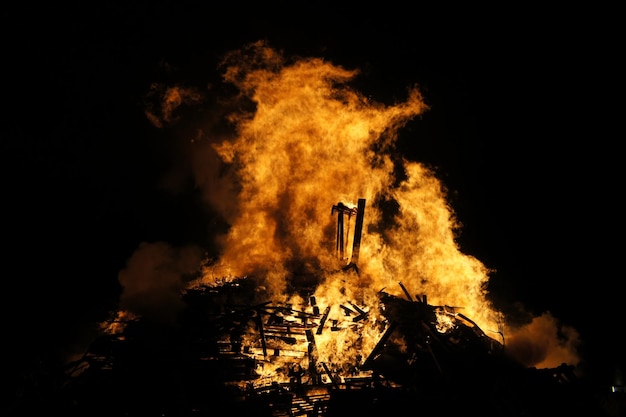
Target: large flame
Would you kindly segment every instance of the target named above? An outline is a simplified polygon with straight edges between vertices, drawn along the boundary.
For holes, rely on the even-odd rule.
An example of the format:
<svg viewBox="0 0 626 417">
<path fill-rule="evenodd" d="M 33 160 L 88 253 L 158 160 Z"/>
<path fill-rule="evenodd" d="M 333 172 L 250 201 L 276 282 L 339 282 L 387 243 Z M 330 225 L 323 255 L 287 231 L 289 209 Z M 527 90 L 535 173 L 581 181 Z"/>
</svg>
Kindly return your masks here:
<svg viewBox="0 0 626 417">
<path fill-rule="evenodd" d="M 491 271 L 477 259 L 462 252 L 455 239 L 459 224 L 447 200 L 445 188 L 426 165 L 406 159 L 395 150 L 400 129 L 429 109 L 417 87 L 407 88 L 406 100 L 390 104 L 379 103 L 349 87 L 360 71 L 343 68 L 319 58 L 289 60 L 261 41 L 227 55 L 222 63 L 224 81 L 238 88 L 241 106 L 227 117 L 236 132 L 226 139 L 209 137 L 210 149 L 199 150 L 193 159 L 197 183 L 205 189 L 207 199 L 229 224 L 227 232 L 218 237 L 219 257 L 203 263 L 202 278 L 192 284 L 216 285 L 237 277 L 256 277 L 260 301 L 273 300 L 305 309 L 313 308 L 309 297 L 315 297 L 318 307 L 329 309 L 327 319 L 337 326 L 358 326 L 358 332 L 325 332 L 315 337 L 319 361 L 347 367 L 371 350 L 383 331 L 377 311 L 377 293 L 382 289 L 396 296 L 427 297 L 431 304 L 452 306 L 496 338 L 505 334 L 519 347 L 529 340 L 532 329 L 541 328 L 549 334 L 536 340 L 535 355 L 526 361 L 538 367 L 578 361 L 569 344 L 578 336 L 570 329 L 570 341 L 554 342 L 558 329 L 551 325 L 549 314 L 537 319 L 515 337 L 519 330 L 509 326 L 487 299 L 486 287 Z M 355 212 L 360 200 L 365 202 L 362 233 L 354 269 L 347 268 L 354 259 Z M 368 312 L 366 321 L 342 325 L 341 305 Z M 345 241 L 339 255 L 337 249 L 338 207 L 346 207 Z M 186 96 L 167 90 L 164 121 L 172 120 L 172 96 L 184 101 Z M 125 282 L 133 281 L 126 272 Z M 190 95 L 196 103 L 199 95 Z M 304 338 L 298 343 L 311 343 Z"/>
<path fill-rule="evenodd" d="M 225 80 L 233 83 L 255 103 L 253 113 L 232 115 L 237 127 L 237 136 L 214 147 L 224 161 L 236 167 L 241 189 L 229 232 L 224 238 L 220 264 L 234 276 L 267 275 L 272 297 L 285 295 L 288 280 L 298 278 L 292 275 L 335 271 L 343 265 L 335 252 L 336 215 L 331 215 L 331 208 L 339 202 L 355 208 L 359 197 L 367 201 L 358 265 L 360 273 L 342 284 L 351 291 L 360 293 L 364 290 L 378 291 L 386 287 L 391 291 L 401 291 L 397 283 L 402 282 L 411 294 L 427 294 L 433 303 L 461 306 L 482 325 L 491 325 L 493 312 L 488 308 L 483 288 L 488 279 L 488 270 L 476 259 L 461 252 L 455 241 L 456 222 L 442 186 L 430 170 L 421 164 L 393 157 L 394 146 L 399 129 L 427 109 L 417 88 L 410 88 L 405 101 L 388 106 L 370 100 L 349 87 L 348 82 L 358 75 L 357 71 L 344 69 L 319 59 L 305 59 L 285 67 L 280 55 L 261 44 L 255 44 L 246 59 L 239 53 L 228 56 Z M 332 287 L 333 275 L 315 291 L 319 298 L 326 287 Z M 381 208 L 390 206 L 389 201 L 397 207 L 393 216 L 384 215 Z M 212 268 L 205 276 L 209 280 L 215 275 Z"/>
</svg>

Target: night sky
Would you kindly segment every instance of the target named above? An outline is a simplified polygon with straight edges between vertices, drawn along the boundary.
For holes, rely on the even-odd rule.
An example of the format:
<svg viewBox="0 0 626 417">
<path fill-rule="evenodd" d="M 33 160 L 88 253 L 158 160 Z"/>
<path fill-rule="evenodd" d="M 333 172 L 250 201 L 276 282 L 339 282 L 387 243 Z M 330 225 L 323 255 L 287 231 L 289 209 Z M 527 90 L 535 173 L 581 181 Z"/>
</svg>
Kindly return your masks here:
<svg viewBox="0 0 626 417">
<path fill-rule="evenodd" d="M 163 186 L 164 175 L 185 161 L 173 138 L 186 134 L 184 125 L 168 130 L 157 130 L 145 116 L 152 84 L 182 83 L 199 88 L 220 83 L 216 65 L 223 54 L 262 38 L 287 55 L 322 58 L 344 67 L 362 69 L 355 87 L 378 101 L 390 103 L 404 99 L 406 87 L 417 83 L 430 109 L 403 130 L 397 146 L 408 157 L 432 166 L 449 191 L 450 203 L 463 226 L 458 241 L 463 252 L 473 255 L 495 271 L 488 287 L 503 310 L 520 302 L 537 314 L 546 311 L 580 331 L 590 368 L 599 379 L 608 384 L 617 364 L 624 368 L 622 267 L 623 227 L 619 109 L 617 27 L 612 10 L 485 9 L 432 11 L 418 5 L 410 10 L 390 3 L 356 8 L 315 2 L 300 4 L 281 2 L 265 10 L 233 5 L 216 8 L 168 2 L 90 6 L 45 5 L 11 6 L 2 15 L 4 107 L 2 114 L 2 171 L 4 202 L 4 341 L 11 369 L 20 372 L 41 361 L 53 361 L 69 346 L 80 346 L 91 334 L 84 330 L 115 308 L 121 289 L 116 277 L 140 242 L 165 241 L 177 245 L 192 243 L 209 247 L 211 232 L 220 228 L 190 180 L 182 178 L 175 192 Z"/>
</svg>

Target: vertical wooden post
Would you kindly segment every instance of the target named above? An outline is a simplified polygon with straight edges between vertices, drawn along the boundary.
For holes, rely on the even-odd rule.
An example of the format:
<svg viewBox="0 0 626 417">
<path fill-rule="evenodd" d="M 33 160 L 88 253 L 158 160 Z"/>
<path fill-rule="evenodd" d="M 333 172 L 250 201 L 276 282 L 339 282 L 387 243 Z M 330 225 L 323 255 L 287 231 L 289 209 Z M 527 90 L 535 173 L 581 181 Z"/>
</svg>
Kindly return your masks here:
<svg viewBox="0 0 626 417">
<path fill-rule="evenodd" d="M 365 199 L 361 198 L 358 201 L 357 212 L 356 216 L 355 233 L 353 243 L 353 247 L 351 259 L 350 264 L 356 265 L 358 260 L 360 248 L 362 232 L 365 206 Z"/>
</svg>

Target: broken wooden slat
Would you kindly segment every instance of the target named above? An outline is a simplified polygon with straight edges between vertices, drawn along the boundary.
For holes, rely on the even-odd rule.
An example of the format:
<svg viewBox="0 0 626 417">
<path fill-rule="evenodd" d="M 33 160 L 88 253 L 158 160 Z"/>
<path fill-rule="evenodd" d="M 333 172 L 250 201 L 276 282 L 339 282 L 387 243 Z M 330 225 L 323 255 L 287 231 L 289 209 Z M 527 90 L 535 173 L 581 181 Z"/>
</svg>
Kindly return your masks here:
<svg viewBox="0 0 626 417">
<path fill-rule="evenodd" d="M 343 305 L 340 305 L 340 307 L 344 310 L 345 316 L 351 316 L 349 315 L 354 314 L 354 311 L 347 307 Z"/>
<path fill-rule="evenodd" d="M 357 266 L 360 249 L 361 240 L 363 224 L 365 205 L 366 200 L 361 197 L 358 201 L 356 220 L 355 229 L 355 233 L 353 241 L 353 246 L 351 259 L 350 264 Z"/>
<path fill-rule="evenodd" d="M 322 362 L 322 366 L 323 366 L 325 372 L 329 378 L 334 388 L 338 389 L 339 387 L 338 383 L 337 382 L 331 373 L 326 363 Z"/>
<path fill-rule="evenodd" d="M 363 369 L 367 370 L 379 352 L 384 346 L 391 334 L 395 329 L 397 325 L 396 322 L 391 322 L 385 332 L 376 345 L 368 357 L 364 362 L 362 368 Z"/>
<path fill-rule="evenodd" d="M 359 311 L 359 315 L 353 318 L 353 322 L 356 322 L 365 319 L 367 316 L 367 312 L 366 312 L 353 303 L 351 302 L 350 301 L 350 305 L 357 310 L 358 313 Z"/>
<path fill-rule="evenodd" d="M 320 321 L 320 323 L 317 329 L 316 334 L 321 334 L 323 330 L 323 327 L 328 317 L 331 307 L 329 306 L 327 306 L 322 317 Z"/>
<path fill-rule="evenodd" d="M 400 283 L 399 281 L 399 285 L 403 291 L 409 301 L 414 301 L 412 297 L 406 288 L 401 281 Z"/>
</svg>

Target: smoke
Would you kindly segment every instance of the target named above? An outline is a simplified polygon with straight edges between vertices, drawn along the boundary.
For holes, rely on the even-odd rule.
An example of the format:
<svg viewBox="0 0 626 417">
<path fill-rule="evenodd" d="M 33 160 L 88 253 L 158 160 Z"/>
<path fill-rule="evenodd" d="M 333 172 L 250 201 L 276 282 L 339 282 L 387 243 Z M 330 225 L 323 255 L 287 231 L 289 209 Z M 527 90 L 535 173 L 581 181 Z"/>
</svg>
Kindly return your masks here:
<svg viewBox="0 0 626 417">
<path fill-rule="evenodd" d="M 576 365 L 580 362 L 577 352 L 581 342 L 578 332 L 574 328 L 562 324 L 548 311 L 539 316 L 532 318 L 531 322 L 520 327 L 510 329 L 508 338 L 506 340 L 506 350 L 507 354 L 526 366 L 533 366 L 539 368 L 550 368 L 558 366 L 564 363 Z"/>
<path fill-rule="evenodd" d="M 180 291 L 187 286 L 189 280 L 198 269 L 202 258 L 203 253 L 198 247 L 191 247 L 175 248 L 164 242 L 147 243 L 143 241 L 129 259 L 125 268 L 119 272 L 118 279 L 123 288 L 123 292 L 120 299 L 120 308 L 147 319 L 165 323 L 172 322 L 176 319 L 178 313 L 185 307 L 180 298 Z"/>
<path fill-rule="evenodd" d="M 195 106 L 203 102 L 203 97 L 198 90 L 190 87 L 178 86 L 166 86 L 157 83 L 153 83 L 146 97 L 146 105 L 145 114 L 148 119 L 155 127 L 160 128 L 176 124 L 181 118 L 178 110 L 183 106 Z M 154 97 L 158 98 L 156 101 Z"/>
</svg>

